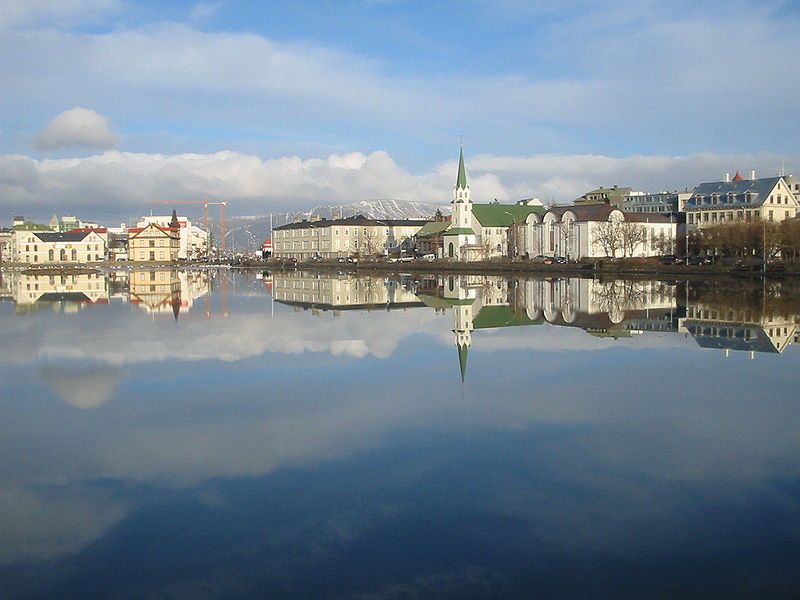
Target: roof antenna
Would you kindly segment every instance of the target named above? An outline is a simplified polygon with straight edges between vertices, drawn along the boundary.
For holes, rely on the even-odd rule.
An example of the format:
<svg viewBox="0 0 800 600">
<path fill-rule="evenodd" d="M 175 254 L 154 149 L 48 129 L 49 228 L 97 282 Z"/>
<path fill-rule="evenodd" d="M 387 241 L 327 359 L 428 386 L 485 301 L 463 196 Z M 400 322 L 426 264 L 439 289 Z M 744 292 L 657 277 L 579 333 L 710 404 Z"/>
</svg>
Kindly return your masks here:
<svg viewBox="0 0 800 600">
<path fill-rule="evenodd" d="M 459 135 L 460 141 L 460 146 L 463 147 L 463 135 Z"/>
</svg>

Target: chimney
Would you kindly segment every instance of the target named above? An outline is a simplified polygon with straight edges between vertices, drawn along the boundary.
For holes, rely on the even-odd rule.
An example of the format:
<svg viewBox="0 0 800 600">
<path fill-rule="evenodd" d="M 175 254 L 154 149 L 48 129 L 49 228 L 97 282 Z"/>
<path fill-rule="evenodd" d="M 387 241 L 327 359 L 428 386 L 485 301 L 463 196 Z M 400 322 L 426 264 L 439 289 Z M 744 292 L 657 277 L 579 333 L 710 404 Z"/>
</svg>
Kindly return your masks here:
<svg viewBox="0 0 800 600">
<path fill-rule="evenodd" d="M 730 173 L 726 171 L 724 181 L 726 182 L 730 182 Z"/>
<path fill-rule="evenodd" d="M 756 172 L 755 170 L 751 170 L 751 174 L 750 178 L 751 180 L 755 180 L 756 178 Z"/>
</svg>

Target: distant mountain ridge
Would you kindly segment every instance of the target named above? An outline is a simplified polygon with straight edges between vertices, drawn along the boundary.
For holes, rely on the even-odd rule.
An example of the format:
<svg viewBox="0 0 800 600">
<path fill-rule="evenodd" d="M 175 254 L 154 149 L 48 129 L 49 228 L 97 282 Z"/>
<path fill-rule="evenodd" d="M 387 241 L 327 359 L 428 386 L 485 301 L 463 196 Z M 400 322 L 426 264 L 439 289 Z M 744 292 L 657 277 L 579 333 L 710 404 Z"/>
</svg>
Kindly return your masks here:
<svg viewBox="0 0 800 600">
<path fill-rule="evenodd" d="M 445 216 L 451 213 L 449 204 L 442 205 L 431 203 L 390 199 L 371 199 L 340 205 L 322 205 L 316 206 L 307 211 L 297 211 L 282 213 L 273 213 L 273 227 L 292 222 L 296 219 L 309 219 L 313 214 L 327 219 L 360 215 L 373 219 L 431 219 L 439 209 Z M 270 235 L 270 215 L 259 215 L 232 217 L 228 221 L 229 241 L 238 249 L 254 248 L 260 246 L 261 242 Z"/>
</svg>

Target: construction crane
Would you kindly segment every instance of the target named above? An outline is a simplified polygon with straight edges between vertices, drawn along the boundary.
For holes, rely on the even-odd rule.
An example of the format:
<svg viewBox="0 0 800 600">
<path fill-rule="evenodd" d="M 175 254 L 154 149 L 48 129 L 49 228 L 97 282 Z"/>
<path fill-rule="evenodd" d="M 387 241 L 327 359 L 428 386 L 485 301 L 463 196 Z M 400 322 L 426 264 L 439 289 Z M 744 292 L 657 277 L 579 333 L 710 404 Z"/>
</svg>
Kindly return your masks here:
<svg viewBox="0 0 800 600">
<path fill-rule="evenodd" d="M 176 205 L 203 205 L 204 209 L 204 223 L 206 231 L 210 236 L 208 208 L 211 204 L 220 206 L 219 227 L 220 228 L 219 241 L 220 253 L 224 252 L 226 241 L 226 233 L 225 209 L 228 203 L 227 201 L 209 201 L 207 198 L 202 200 L 160 200 L 151 203 L 153 204 Z M 209 241 L 209 250 L 210 248 L 210 239 Z"/>
</svg>

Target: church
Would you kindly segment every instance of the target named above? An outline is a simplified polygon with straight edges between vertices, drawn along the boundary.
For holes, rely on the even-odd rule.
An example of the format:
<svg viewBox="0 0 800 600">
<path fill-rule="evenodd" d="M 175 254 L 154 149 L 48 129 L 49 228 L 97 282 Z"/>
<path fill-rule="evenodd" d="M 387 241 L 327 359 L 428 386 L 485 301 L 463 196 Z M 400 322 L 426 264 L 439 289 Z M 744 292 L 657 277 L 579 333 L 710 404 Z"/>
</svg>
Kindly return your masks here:
<svg viewBox="0 0 800 600">
<path fill-rule="evenodd" d="M 463 261 L 477 261 L 503 257 L 514 258 L 518 253 L 519 240 L 529 214 L 543 214 L 545 209 L 538 200 L 533 199 L 514 204 L 501 204 L 496 201 L 488 204 L 476 204 L 472 202 L 469 182 L 467 177 L 462 146 L 460 151 L 457 176 L 452 203 L 452 213 L 450 225 L 443 233 L 442 257 Z"/>
</svg>

